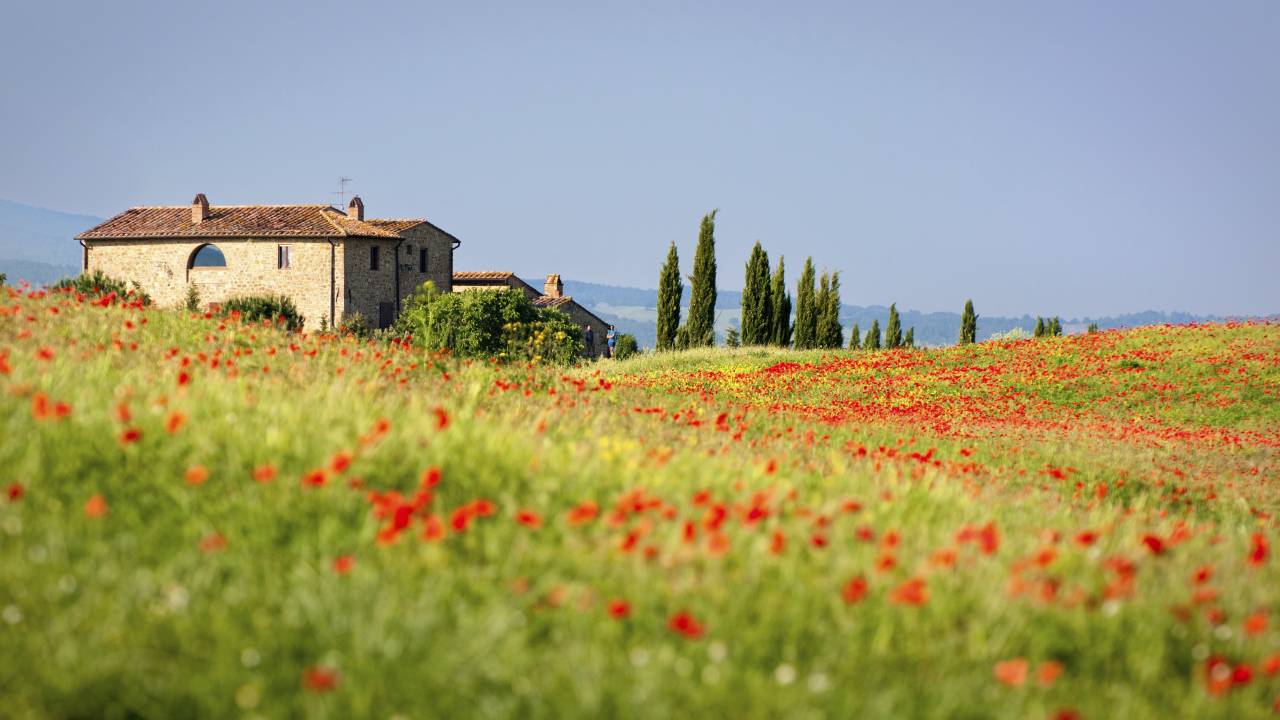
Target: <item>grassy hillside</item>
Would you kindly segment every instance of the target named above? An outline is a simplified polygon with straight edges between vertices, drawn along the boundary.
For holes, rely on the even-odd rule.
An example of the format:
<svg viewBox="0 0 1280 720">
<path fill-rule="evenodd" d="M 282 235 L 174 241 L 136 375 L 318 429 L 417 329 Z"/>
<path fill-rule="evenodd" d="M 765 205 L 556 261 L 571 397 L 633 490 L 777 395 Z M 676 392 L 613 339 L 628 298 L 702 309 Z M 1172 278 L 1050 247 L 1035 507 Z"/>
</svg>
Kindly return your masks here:
<svg viewBox="0 0 1280 720">
<path fill-rule="evenodd" d="M 1280 325 L 1257 324 L 1167 328 L 929 351 L 864 354 L 705 351 L 563 370 L 459 361 L 395 345 L 372 345 L 106 301 L 0 290 L 0 600 L 0 697 L 6 716 L 617 717 L 1272 717 L 1280 695 L 1280 570 L 1275 549 L 1280 498 Z"/>
</svg>

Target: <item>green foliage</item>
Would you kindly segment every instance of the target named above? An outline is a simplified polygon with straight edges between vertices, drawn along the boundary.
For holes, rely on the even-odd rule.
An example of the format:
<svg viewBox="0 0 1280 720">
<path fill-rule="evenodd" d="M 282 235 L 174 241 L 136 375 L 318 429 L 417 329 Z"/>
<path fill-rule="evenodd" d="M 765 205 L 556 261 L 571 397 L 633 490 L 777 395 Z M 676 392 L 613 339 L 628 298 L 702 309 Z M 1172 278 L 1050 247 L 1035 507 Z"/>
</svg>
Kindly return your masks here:
<svg viewBox="0 0 1280 720">
<path fill-rule="evenodd" d="M 857 350 L 861 349 L 861 336 L 858 324 L 855 322 L 852 327 L 848 347 L 851 350 Z"/>
<path fill-rule="evenodd" d="M 0 273 L 0 286 L 1 286 L 5 285 L 7 281 L 7 277 L 5 273 Z"/>
<path fill-rule="evenodd" d="M 674 346 L 676 350 L 687 350 L 690 348 L 689 333 L 687 325 L 681 325 L 677 330 Z"/>
<path fill-rule="evenodd" d="M 582 356 L 583 344 L 581 328 L 558 310 L 535 307 L 523 292 L 514 289 L 474 291 L 459 293 L 439 293 L 430 281 L 418 288 L 406 303 L 394 326 L 395 333 L 412 337 L 414 344 L 432 351 L 446 351 L 465 357 L 492 357 L 506 360 L 569 363 Z"/>
<path fill-rule="evenodd" d="M 903 339 L 902 346 L 908 348 L 915 348 L 914 332 L 914 328 L 912 325 L 907 331 Z"/>
<path fill-rule="evenodd" d="M 96 270 L 92 273 L 83 273 L 73 277 L 63 278 L 51 287 L 55 290 L 64 290 L 68 288 L 85 296 L 100 296 L 115 293 L 117 297 L 124 298 L 131 295 L 140 299 L 144 305 L 148 305 L 152 302 L 149 296 L 141 291 L 135 283 L 130 288 L 130 283 L 106 275 L 100 270 Z"/>
<path fill-rule="evenodd" d="M 737 329 L 731 327 L 726 331 L 725 338 L 725 346 L 734 348 L 741 347 L 742 344 L 740 335 Z"/>
<path fill-rule="evenodd" d="M 767 344 L 771 338 L 772 311 L 770 307 L 771 297 L 768 256 L 758 241 L 754 245 L 745 269 L 744 286 L 741 303 L 741 342 L 747 346 Z"/>
<path fill-rule="evenodd" d="M 890 303 L 888 321 L 885 330 L 885 347 L 888 349 L 894 349 L 902 346 L 903 341 L 899 315 L 896 309 L 896 303 Z"/>
<path fill-rule="evenodd" d="M 679 260 L 676 244 L 672 242 L 665 262 L 661 271 L 658 291 L 657 310 L 657 327 L 656 348 L 661 351 L 674 349 L 677 331 L 680 326 L 680 316 L 683 286 L 679 268 Z"/>
<path fill-rule="evenodd" d="M 1034 337 L 1038 338 L 1043 337 L 1047 334 L 1047 326 L 1043 318 L 1038 316 L 1034 332 Z"/>
<path fill-rule="evenodd" d="M 840 302 L 840 288 L 839 271 L 829 273 L 824 272 L 821 276 L 815 304 L 817 312 L 817 339 L 816 346 L 822 348 L 839 348 L 843 346 L 843 328 L 839 319 Z"/>
<path fill-rule="evenodd" d="M 687 342 L 690 347 L 701 347 L 713 345 L 714 340 L 714 317 L 717 292 L 716 285 L 716 275 L 717 269 L 715 256 L 714 221 L 718 211 L 714 210 L 702 218 L 697 246 L 695 252 L 691 282 L 691 298 L 689 314 L 687 321 Z"/>
<path fill-rule="evenodd" d="M 304 324 L 304 319 L 299 313 L 291 298 L 283 295 L 257 295 L 229 299 L 221 304 L 220 312 L 237 317 L 244 322 L 253 323 L 268 320 L 274 323 L 281 323 L 291 331 L 300 331 Z"/>
<path fill-rule="evenodd" d="M 1049 335 L 1054 336 L 1061 336 L 1063 333 L 1061 322 L 1059 317 L 1055 316 L 1048 324 L 1047 330 Z"/>
<path fill-rule="evenodd" d="M 881 333 L 878 319 L 873 321 L 871 328 L 867 332 L 866 336 L 863 343 L 863 348 L 867 350 L 879 350 L 881 347 Z"/>
<path fill-rule="evenodd" d="M 184 308 L 190 312 L 197 312 L 200 308 L 200 295 L 197 287 L 193 284 L 189 284 L 187 290 L 184 302 Z"/>
<path fill-rule="evenodd" d="M 796 349 L 810 349 L 816 346 L 817 330 L 817 319 L 815 289 L 815 272 L 811 256 L 805 261 L 800 278 L 798 282 L 796 300 L 796 314 L 794 332 L 794 341 Z"/>
<path fill-rule="evenodd" d="M 1087 333 L 1094 334 L 1099 332 L 1099 326 L 1095 323 L 1090 323 L 1087 328 Z"/>
<path fill-rule="evenodd" d="M 770 304 L 772 314 L 770 334 L 770 343 L 780 347 L 790 347 L 793 332 L 791 322 L 792 299 L 786 288 L 784 259 L 780 256 L 771 283 L 771 300 Z"/>
<path fill-rule="evenodd" d="M 349 335 L 361 340 L 367 340 L 373 336 L 374 330 L 364 315 L 358 312 L 352 312 L 344 315 L 341 321 L 336 327 L 339 333 L 345 335 Z"/>
<path fill-rule="evenodd" d="M 623 360 L 636 355 L 640 352 L 638 343 L 634 335 L 625 333 L 619 335 L 616 339 L 613 357 L 619 360 Z"/>
<path fill-rule="evenodd" d="M 961 324 L 958 343 L 963 345 L 976 343 L 977 323 L 977 316 L 974 310 L 973 301 L 970 299 L 966 301 L 962 315 Z"/>
</svg>

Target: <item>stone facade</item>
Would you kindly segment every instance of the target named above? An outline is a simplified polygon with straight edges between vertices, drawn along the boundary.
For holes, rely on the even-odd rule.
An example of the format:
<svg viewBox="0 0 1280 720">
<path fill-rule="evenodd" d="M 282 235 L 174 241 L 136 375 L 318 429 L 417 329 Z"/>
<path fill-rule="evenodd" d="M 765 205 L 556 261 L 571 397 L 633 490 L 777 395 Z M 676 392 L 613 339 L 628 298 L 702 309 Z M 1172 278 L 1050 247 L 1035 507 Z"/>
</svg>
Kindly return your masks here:
<svg viewBox="0 0 1280 720">
<path fill-rule="evenodd" d="M 453 252 L 460 241 L 424 220 L 364 220 L 363 203 L 356 197 L 345 213 L 327 206 L 211 206 L 201 193 L 188 208 L 134 208 L 78 236 L 84 247 L 84 270 L 137 283 L 160 306 L 177 306 L 185 302 L 189 287 L 195 287 L 203 305 L 218 304 L 235 297 L 270 294 L 291 297 L 310 330 L 358 312 L 374 327 L 384 327 L 394 320 L 404 299 L 428 279 L 444 292 L 452 290 Z M 208 244 L 219 250 L 226 265 L 213 267 L 192 266 L 197 252 Z M 287 248 L 288 267 L 281 267 L 282 248 Z M 375 247 L 378 255 L 375 269 L 371 257 Z"/>
</svg>

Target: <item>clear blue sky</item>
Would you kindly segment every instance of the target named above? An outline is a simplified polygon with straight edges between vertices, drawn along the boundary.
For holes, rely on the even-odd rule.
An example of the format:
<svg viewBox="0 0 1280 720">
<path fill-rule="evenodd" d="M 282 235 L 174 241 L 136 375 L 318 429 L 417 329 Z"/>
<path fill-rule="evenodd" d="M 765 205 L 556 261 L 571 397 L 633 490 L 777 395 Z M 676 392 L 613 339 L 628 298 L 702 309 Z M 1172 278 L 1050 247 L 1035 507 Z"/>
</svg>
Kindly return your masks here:
<svg viewBox="0 0 1280 720">
<path fill-rule="evenodd" d="M 653 288 L 668 242 L 678 241 L 688 273 L 699 216 L 718 206 L 721 285 L 738 289 L 749 246 L 760 238 L 773 258 L 785 253 L 793 281 L 806 254 L 844 273 L 845 302 L 956 310 L 971 295 L 983 314 L 1097 315 L 1151 309 L 1240 314 L 1280 312 L 1280 2 L 1009 2 L 760 3 L 360 3 L 6 3 L 0 49 L 0 197 L 60 210 L 108 215 L 137 204 L 183 204 L 202 191 L 215 203 L 329 202 L 339 175 L 349 175 L 372 216 L 424 216 L 464 239 L 456 260 L 459 269 L 509 269 Z"/>
</svg>

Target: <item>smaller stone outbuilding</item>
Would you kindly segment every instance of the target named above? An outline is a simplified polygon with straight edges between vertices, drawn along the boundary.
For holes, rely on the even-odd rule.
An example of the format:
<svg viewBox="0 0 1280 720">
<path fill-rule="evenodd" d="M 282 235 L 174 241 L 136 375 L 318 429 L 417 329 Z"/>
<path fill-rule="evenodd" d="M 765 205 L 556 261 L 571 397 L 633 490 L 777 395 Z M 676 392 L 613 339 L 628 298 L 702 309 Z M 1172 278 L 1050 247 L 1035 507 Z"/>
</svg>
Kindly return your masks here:
<svg viewBox="0 0 1280 720">
<path fill-rule="evenodd" d="M 607 350 L 607 332 L 610 325 L 565 294 L 562 280 L 558 274 L 548 274 L 541 292 L 511 272 L 493 271 L 463 271 L 452 274 L 452 292 L 484 290 L 516 289 L 525 293 L 535 306 L 553 308 L 563 312 L 583 329 L 584 337 L 590 337 L 591 341 L 585 348 L 585 354 L 589 357 L 605 357 Z"/>
</svg>

